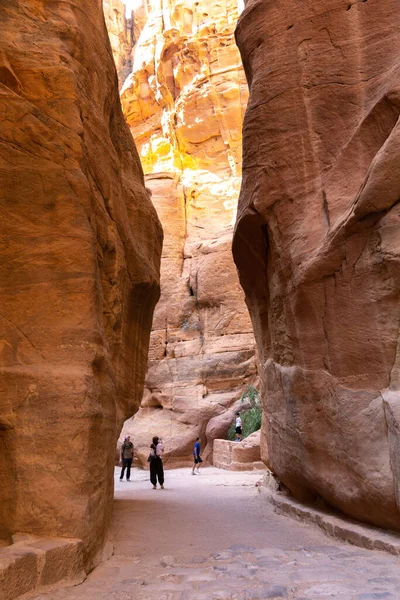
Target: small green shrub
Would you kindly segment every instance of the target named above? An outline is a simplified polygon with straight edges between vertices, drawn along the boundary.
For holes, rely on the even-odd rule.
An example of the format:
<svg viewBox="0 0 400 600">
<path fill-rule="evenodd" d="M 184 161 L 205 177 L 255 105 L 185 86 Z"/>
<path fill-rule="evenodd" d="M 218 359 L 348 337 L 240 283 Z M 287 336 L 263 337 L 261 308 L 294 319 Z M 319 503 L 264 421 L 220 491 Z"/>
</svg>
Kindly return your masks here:
<svg viewBox="0 0 400 600">
<path fill-rule="evenodd" d="M 255 387 L 251 385 L 247 385 L 245 392 L 241 395 L 241 401 L 242 405 L 246 400 L 250 404 L 250 408 L 261 407 L 261 400 L 259 392 Z"/>
<path fill-rule="evenodd" d="M 243 431 L 242 440 L 261 428 L 262 412 L 260 395 L 257 389 L 253 386 L 248 386 L 241 397 L 241 405 L 246 401 L 250 404 L 250 408 L 242 411 L 240 409 L 242 421 L 242 433 Z M 228 440 L 234 441 L 236 437 L 235 432 L 235 422 L 234 420 L 228 431 L 228 435 L 227 436 Z"/>
</svg>

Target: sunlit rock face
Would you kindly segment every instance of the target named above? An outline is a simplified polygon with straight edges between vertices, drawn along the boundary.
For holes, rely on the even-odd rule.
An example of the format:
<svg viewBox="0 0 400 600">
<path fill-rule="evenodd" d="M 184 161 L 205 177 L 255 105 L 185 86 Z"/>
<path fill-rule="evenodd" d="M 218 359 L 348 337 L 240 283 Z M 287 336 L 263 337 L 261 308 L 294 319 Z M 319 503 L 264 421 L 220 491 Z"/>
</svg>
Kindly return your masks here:
<svg viewBox="0 0 400 600">
<path fill-rule="evenodd" d="M 165 240 L 162 261 L 162 295 L 154 317 L 148 373 L 142 408 L 132 422 L 126 424 L 124 431 L 132 433 L 142 458 L 146 458 L 151 437 L 156 434 L 165 437 L 166 465 L 186 463 L 190 459 L 194 438 L 200 434 L 206 457 L 212 452 L 212 439 L 225 434 L 233 418 L 233 408 L 248 381 L 253 381 L 256 372 L 254 340 L 250 321 L 231 255 L 232 230 L 241 178 L 241 126 L 248 95 L 246 82 L 233 32 L 238 16 L 237 1 L 163 2 L 155 1 L 140 9 L 147 12 L 147 19 L 134 52 L 134 67 L 121 92 L 124 113 L 137 144 L 146 176 L 146 181 L 165 231 Z"/>
<path fill-rule="evenodd" d="M 244 124 L 243 182 L 234 237 L 234 253 L 254 325 L 262 368 L 264 411 L 262 454 L 268 465 L 293 492 L 304 499 L 321 495 L 332 505 L 357 518 L 400 530 L 399 497 L 400 365 L 399 361 L 400 221 L 400 17 L 391 0 L 363 1 L 322 0 L 317 3 L 289 0 L 279 3 L 262 0 L 248 2 L 236 31 L 251 92 Z"/>
<path fill-rule="evenodd" d="M 0 73 L 0 197 L 2 205 L 0 231 L 0 538 L 7 539 L 15 532 L 83 539 L 87 567 L 101 548 L 113 503 L 114 448 L 123 422 L 137 409 L 142 396 L 153 309 L 159 294 L 159 268 L 162 236 L 158 218 L 146 191 L 138 155 L 121 110 L 115 69 L 99 0 L 56 2 L 3 0 L 0 7 L 1 36 Z"/>
<path fill-rule="evenodd" d="M 132 69 L 132 52 L 134 40 L 134 21 L 131 14 L 127 19 L 125 3 L 121 0 L 103 0 L 103 7 L 105 19 L 114 59 L 116 65 L 120 87 Z"/>
</svg>

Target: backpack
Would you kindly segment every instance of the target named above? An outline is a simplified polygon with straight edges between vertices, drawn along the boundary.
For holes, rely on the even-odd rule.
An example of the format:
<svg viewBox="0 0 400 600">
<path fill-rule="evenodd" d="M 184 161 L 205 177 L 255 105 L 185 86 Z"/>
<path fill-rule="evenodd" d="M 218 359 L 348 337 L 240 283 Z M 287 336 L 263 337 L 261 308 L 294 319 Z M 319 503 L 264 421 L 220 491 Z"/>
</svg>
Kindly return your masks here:
<svg viewBox="0 0 400 600">
<path fill-rule="evenodd" d="M 147 462 L 150 463 L 151 463 L 151 461 L 157 457 L 156 453 L 156 449 L 152 449 L 147 459 Z"/>
</svg>

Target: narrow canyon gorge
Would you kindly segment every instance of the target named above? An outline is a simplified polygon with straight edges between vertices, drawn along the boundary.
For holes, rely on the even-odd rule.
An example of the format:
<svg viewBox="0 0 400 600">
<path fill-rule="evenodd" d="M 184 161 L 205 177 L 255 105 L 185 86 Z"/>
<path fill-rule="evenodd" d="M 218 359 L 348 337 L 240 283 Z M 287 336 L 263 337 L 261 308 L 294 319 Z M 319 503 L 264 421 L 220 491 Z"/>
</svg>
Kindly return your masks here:
<svg viewBox="0 0 400 600">
<path fill-rule="evenodd" d="M 216 466 L 246 469 L 245 454 L 269 468 L 265 479 L 293 498 L 375 526 L 400 532 L 400 125 L 400 13 L 397 0 L 245 0 L 134 0 L 2 0 L 0 7 L 0 321 L 0 598 L 8 600 L 59 581 L 80 581 L 107 556 L 107 538 L 113 510 L 115 453 L 125 435 L 132 435 L 140 465 L 145 467 L 152 435 L 162 436 L 165 448 L 164 464 L 174 470 L 177 506 L 183 493 L 202 478 L 186 478 L 195 438 L 199 435 L 205 462 L 213 464 L 213 442 L 221 451 Z M 263 427 L 233 452 L 226 435 L 248 384 L 261 390 Z M 147 473 L 137 470 L 130 492 L 117 488 L 118 516 L 129 505 L 158 521 L 156 502 L 169 514 L 168 492 L 153 493 L 151 509 L 147 513 Z M 217 491 L 219 471 L 210 467 L 213 494 L 235 507 L 231 491 Z M 246 473 L 248 484 L 260 502 L 255 475 Z M 279 520 L 272 519 L 272 536 L 280 537 Z M 246 490 L 240 490 L 240 510 L 246 512 Z M 202 498 L 218 523 L 205 487 Z M 240 474 L 229 474 L 228 480 L 240 487 Z M 358 600 L 396 596 L 354 596 Z"/>
<path fill-rule="evenodd" d="M 211 460 L 213 439 L 226 435 L 247 384 L 256 382 L 255 339 L 232 257 L 231 244 L 241 177 L 242 120 L 248 96 L 248 91 L 240 56 L 234 40 L 234 30 L 239 14 L 237 0 L 164 3 L 159 0 L 140 4 L 124 25 L 134 30 L 133 69 L 122 83 L 121 96 L 123 111 L 141 157 L 147 186 L 164 228 L 164 245 L 161 263 L 161 298 L 156 308 L 151 336 L 149 361 L 144 394 L 139 413 L 125 424 L 121 437 L 132 435 L 141 462 L 146 464 L 149 444 L 155 433 L 163 438 L 165 445 L 165 464 L 170 467 L 190 463 L 194 439 L 200 435 L 206 459 Z M 111 39 L 125 39 L 122 21 L 110 19 Z M 120 65 L 123 46 L 114 50 L 116 63 Z M 115 12 L 115 4 L 105 3 L 106 15 Z"/>
</svg>

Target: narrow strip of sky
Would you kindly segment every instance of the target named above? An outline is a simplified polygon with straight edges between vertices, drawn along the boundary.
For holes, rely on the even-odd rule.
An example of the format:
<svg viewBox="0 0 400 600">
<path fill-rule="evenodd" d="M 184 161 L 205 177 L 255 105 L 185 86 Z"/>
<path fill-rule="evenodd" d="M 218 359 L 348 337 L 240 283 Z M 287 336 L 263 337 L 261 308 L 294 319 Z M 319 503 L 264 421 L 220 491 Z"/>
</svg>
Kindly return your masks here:
<svg viewBox="0 0 400 600">
<path fill-rule="evenodd" d="M 123 1 L 126 6 L 126 15 L 129 16 L 130 16 L 132 10 L 134 10 L 141 2 L 141 0 L 123 0 Z"/>
<path fill-rule="evenodd" d="M 142 0 L 123 0 L 123 1 L 126 6 L 126 14 L 129 18 L 133 9 L 134 10 L 141 4 Z M 244 7 L 244 0 L 238 0 L 238 4 L 239 14 L 243 11 Z"/>
</svg>

